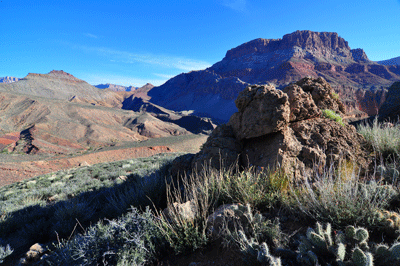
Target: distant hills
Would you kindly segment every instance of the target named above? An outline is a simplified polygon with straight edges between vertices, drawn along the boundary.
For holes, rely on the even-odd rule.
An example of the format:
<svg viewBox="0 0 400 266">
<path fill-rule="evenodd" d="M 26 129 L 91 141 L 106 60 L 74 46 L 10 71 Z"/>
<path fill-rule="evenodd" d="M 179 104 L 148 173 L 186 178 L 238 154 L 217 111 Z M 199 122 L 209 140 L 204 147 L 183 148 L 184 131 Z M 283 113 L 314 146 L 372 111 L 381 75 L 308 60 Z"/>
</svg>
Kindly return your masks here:
<svg viewBox="0 0 400 266">
<path fill-rule="evenodd" d="M 122 91 L 126 91 L 128 92 L 136 90 L 140 88 L 141 87 L 125 86 L 113 84 L 107 83 L 106 84 L 102 84 L 96 85 L 94 86 L 100 89 L 109 89 L 109 90 L 118 92 Z M 154 87 L 152 84 L 148 83 L 143 86 L 150 89 Z"/>
<path fill-rule="evenodd" d="M 5 77 L 0 77 L 0 83 L 10 83 L 15 82 L 19 80 L 19 78 L 7 76 Z"/>
<path fill-rule="evenodd" d="M 38 74 L 30 73 L 25 77 L 17 82 L 0 84 L 0 91 L 17 93 L 54 99 L 70 100 L 74 98 L 80 98 L 95 102 L 104 100 L 113 96 L 112 92 L 100 90 L 84 81 L 77 78 L 63 71 L 58 71 L 54 70 L 47 74 Z"/>
<path fill-rule="evenodd" d="M 0 150 L 6 149 L 10 152 L 69 154 L 92 147 L 112 146 L 134 141 L 140 141 L 155 138 L 196 133 L 209 132 L 215 127 L 210 120 L 192 116 L 187 119 L 187 114 L 174 112 L 150 103 L 146 102 L 146 94 L 153 86 L 149 84 L 130 92 L 117 92 L 99 89 L 63 71 L 53 71 L 47 74 L 30 74 L 16 82 L 0 84 Z M 193 128 L 191 122 L 199 123 L 197 128 Z M 141 97 L 138 102 L 136 97 Z"/>
<path fill-rule="evenodd" d="M 151 102 L 176 111 L 187 110 L 194 110 L 194 114 L 206 116 L 225 121 L 236 111 L 234 100 L 240 91 L 250 84 L 271 83 L 281 88 L 306 76 L 317 77 L 322 75 L 345 99 L 346 108 L 350 111 L 361 111 L 371 114 L 377 111 L 380 104 L 384 101 L 385 89 L 395 81 L 400 80 L 400 65 L 385 66 L 369 60 L 365 52 L 361 49 L 351 49 L 346 41 L 334 32 L 297 31 L 278 39 L 256 39 L 238 46 L 228 51 L 223 59 L 205 70 L 184 73 L 172 78 L 162 85 L 149 91 Z M 366 94 L 365 91 L 372 89 L 372 93 Z"/>
<path fill-rule="evenodd" d="M 376 62 L 383 65 L 400 65 L 400 56 L 398 57 L 386 60 Z"/>
</svg>

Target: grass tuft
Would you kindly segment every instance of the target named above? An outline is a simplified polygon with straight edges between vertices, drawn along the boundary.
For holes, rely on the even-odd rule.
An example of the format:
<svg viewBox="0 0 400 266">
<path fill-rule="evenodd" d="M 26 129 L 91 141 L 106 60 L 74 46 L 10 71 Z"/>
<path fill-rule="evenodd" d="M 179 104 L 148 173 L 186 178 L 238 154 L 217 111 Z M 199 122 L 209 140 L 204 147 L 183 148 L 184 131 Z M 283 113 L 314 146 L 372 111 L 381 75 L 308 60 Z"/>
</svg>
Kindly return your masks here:
<svg viewBox="0 0 400 266">
<path fill-rule="evenodd" d="M 333 111 L 333 110 L 328 109 L 324 109 L 323 111 L 322 109 L 322 115 L 325 117 L 337 122 L 338 123 L 342 126 L 346 126 L 345 125 L 341 116 Z"/>
<path fill-rule="evenodd" d="M 371 152 L 376 152 L 378 156 L 382 156 L 384 159 L 392 155 L 393 156 L 399 157 L 400 153 L 400 124 L 398 123 L 394 124 L 388 123 L 383 124 L 379 123 L 376 117 L 371 124 L 366 123 L 358 125 L 357 129 L 360 134 L 363 135 L 367 142 L 368 147 Z"/>
</svg>

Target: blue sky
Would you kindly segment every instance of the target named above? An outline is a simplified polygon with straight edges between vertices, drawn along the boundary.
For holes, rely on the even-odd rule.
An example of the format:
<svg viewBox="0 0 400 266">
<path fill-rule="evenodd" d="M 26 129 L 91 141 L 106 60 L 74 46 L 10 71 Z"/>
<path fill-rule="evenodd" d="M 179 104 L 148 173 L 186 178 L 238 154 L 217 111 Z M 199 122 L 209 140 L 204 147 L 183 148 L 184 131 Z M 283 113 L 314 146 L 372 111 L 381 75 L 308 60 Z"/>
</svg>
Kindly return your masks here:
<svg viewBox="0 0 400 266">
<path fill-rule="evenodd" d="M 400 56 L 400 0 L 363 1 L 359 0 L 304 1 L 292 0 L 283 1 L 255 0 L 186 0 L 178 1 L 170 0 L 124 1 L 120 0 L 106 1 L 100 0 L 94 1 L 0 0 L 0 77 L 7 76 L 23 77 L 30 73 L 47 73 L 54 69 L 63 70 L 92 84 L 111 83 L 126 85 L 141 86 L 148 82 L 159 85 L 175 75 L 193 70 L 203 69 L 222 59 L 225 55 L 226 51 L 243 43 L 257 38 L 276 39 L 297 30 L 306 30 L 335 32 L 348 41 L 350 48 L 363 48 L 371 60 L 382 60 Z"/>
</svg>

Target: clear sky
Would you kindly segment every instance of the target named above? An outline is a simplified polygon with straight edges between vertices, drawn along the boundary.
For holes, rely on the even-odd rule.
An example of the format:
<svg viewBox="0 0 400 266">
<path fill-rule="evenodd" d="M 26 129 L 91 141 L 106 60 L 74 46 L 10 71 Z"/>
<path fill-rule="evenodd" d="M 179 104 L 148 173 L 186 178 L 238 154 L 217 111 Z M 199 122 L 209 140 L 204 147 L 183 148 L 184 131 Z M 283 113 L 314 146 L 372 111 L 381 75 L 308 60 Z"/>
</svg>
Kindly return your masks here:
<svg viewBox="0 0 400 266">
<path fill-rule="evenodd" d="M 276 39 L 297 30 L 306 30 L 336 32 L 348 42 L 351 48 L 363 48 L 371 60 L 377 61 L 400 56 L 400 0 L 380 0 L 376 1 L 358 0 L 317 0 L 311 1 L 289 0 L 283 1 L 271 0 L 145 0 L 137 1 L 111 0 L 81 1 L 69 0 L 0 0 L 0 77 L 6 76 L 23 77 L 30 73 L 47 73 L 54 69 L 63 70 L 92 84 L 111 83 L 126 85 L 141 86 L 148 82 L 159 85 L 175 75 L 192 70 L 204 69 L 225 57 L 226 51 L 243 43 L 257 38 Z"/>
</svg>

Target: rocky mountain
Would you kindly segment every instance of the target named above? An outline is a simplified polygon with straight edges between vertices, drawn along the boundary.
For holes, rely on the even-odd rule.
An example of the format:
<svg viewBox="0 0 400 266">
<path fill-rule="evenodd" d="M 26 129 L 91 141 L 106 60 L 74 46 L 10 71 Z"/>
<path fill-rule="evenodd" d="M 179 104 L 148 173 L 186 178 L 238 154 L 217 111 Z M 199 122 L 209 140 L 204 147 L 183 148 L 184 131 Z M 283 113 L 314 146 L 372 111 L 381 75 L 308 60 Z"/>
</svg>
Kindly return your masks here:
<svg viewBox="0 0 400 266">
<path fill-rule="evenodd" d="M 0 151 L 5 149 L 10 152 L 14 151 L 27 153 L 68 154 L 91 147 L 114 146 L 129 142 L 146 140 L 150 138 L 154 138 L 210 132 L 215 126 L 208 120 L 204 120 L 198 117 L 190 117 L 185 113 L 179 113 L 145 102 L 146 94 L 153 86 L 148 85 L 131 92 L 116 92 L 99 89 L 63 71 L 53 71 L 47 74 L 30 74 L 17 82 L 6 84 L 0 84 Z M 140 102 L 135 101 L 141 95 Z M 195 129 L 193 123 L 198 123 Z"/>
<path fill-rule="evenodd" d="M 10 83 L 15 82 L 19 80 L 19 78 L 7 76 L 5 77 L 0 77 L 0 83 Z"/>
<path fill-rule="evenodd" d="M 113 93 L 105 90 L 101 90 L 74 76 L 61 70 L 60 71 L 54 70 L 46 74 L 40 74 L 30 73 L 25 77 L 17 82 L 4 84 L 0 84 L 0 91 L 17 93 L 43 97 L 47 98 L 69 100 L 76 98 L 83 98 L 88 101 L 97 102 L 106 100 L 108 98 L 113 97 Z"/>
<path fill-rule="evenodd" d="M 108 90 L 119 92 L 124 91 L 131 92 L 129 91 L 134 91 L 140 88 L 141 87 L 128 86 L 117 85 L 115 84 L 105 83 L 107 84 L 102 84 L 96 85 L 94 86 L 100 89 L 110 89 Z M 150 88 L 150 89 L 154 87 L 152 84 L 148 83 L 143 86 L 142 87 Z"/>
<path fill-rule="evenodd" d="M 376 62 L 382 65 L 400 65 L 400 57 L 395 57 L 397 58 L 393 58 L 386 60 Z"/>
<path fill-rule="evenodd" d="M 256 39 L 229 50 L 221 61 L 204 70 L 180 74 L 158 87 L 153 88 L 149 93 L 152 102 L 170 109 L 178 111 L 185 110 L 194 110 L 194 113 L 227 121 L 232 114 L 237 111 L 234 102 L 240 91 L 252 84 L 261 84 L 272 83 L 279 89 L 306 76 L 325 78 L 340 95 L 346 96 L 344 103 L 348 111 L 366 111 L 371 112 L 364 103 L 370 99 L 365 99 L 362 92 L 356 98 L 357 89 L 366 90 L 372 88 L 382 91 L 396 80 L 400 80 L 400 66 L 385 66 L 369 60 L 363 49 L 351 49 L 346 41 L 336 33 L 330 32 L 297 31 L 277 39 Z M 377 109 L 373 108 L 375 114 Z"/>
</svg>

